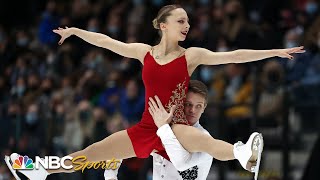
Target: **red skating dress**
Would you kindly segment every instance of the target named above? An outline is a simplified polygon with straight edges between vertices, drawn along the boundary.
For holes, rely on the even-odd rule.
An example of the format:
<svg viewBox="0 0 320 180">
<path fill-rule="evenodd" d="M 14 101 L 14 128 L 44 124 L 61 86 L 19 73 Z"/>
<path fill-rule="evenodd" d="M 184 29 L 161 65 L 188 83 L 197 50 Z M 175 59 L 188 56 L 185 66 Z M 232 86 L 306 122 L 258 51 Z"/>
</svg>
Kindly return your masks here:
<svg viewBox="0 0 320 180">
<path fill-rule="evenodd" d="M 145 102 L 145 109 L 140 122 L 133 126 L 127 129 L 128 134 L 131 140 L 135 153 L 138 158 L 147 158 L 154 149 L 158 151 L 159 154 L 168 159 L 169 159 L 162 144 L 160 138 L 156 134 L 157 128 L 151 115 L 148 110 L 149 97 L 153 97 L 157 95 L 168 112 L 169 112 L 172 105 L 176 105 L 176 109 L 174 113 L 173 123 L 184 124 L 188 124 L 183 110 L 189 83 L 190 77 L 189 77 L 185 55 L 179 57 L 168 63 L 160 66 L 151 55 L 149 51 L 144 58 L 144 65 L 142 71 L 142 77 L 146 91 Z"/>
</svg>

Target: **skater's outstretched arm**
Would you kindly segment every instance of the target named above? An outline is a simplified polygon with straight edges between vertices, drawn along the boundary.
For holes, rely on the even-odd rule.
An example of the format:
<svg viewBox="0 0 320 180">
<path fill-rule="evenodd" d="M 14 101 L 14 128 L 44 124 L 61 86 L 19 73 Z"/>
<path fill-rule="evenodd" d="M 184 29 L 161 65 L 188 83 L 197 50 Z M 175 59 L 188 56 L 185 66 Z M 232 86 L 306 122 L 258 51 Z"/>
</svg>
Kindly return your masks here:
<svg viewBox="0 0 320 180">
<path fill-rule="evenodd" d="M 152 48 L 149 45 L 141 43 L 126 43 L 113 39 L 110 37 L 106 35 L 99 33 L 92 32 L 73 27 L 71 28 L 59 28 L 52 31 L 62 36 L 59 42 L 60 46 L 64 41 L 64 40 L 72 35 L 74 35 L 93 45 L 107 49 L 112 51 L 120 55 L 125 57 L 137 59 L 141 62 L 143 63 L 143 61 L 145 54 Z"/>
<path fill-rule="evenodd" d="M 305 51 L 303 46 L 291 48 L 283 49 L 261 50 L 253 50 L 243 49 L 226 52 L 213 52 L 204 48 L 200 48 L 194 47 L 187 49 L 186 54 L 188 58 L 189 64 L 193 64 L 195 66 L 203 64 L 206 65 L 229 64 L 227 63 L 243 63 L 261 60 L 264 59 L 274 57 L 279 57 L 293 59 L 293 54 L 300 53 L 304 53 Z"/>
</svg>

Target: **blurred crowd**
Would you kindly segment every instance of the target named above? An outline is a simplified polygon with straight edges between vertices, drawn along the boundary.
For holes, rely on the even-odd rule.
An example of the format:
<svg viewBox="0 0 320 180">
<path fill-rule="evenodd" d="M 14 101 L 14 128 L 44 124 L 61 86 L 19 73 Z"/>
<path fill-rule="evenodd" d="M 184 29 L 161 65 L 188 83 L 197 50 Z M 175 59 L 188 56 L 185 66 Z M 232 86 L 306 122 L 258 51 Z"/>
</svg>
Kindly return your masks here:
<svg viewBox="0 0 320 180">
<path fill-rule="evenodd" d="M 119 56 L 110 51 L 93 46 L 76 37 L 70 37 L 59 47 L 59 37 L 51 31 L 59 27 L 78 27 L 89 31 L 102 33 L 126 43 L 139 42 L 155 45 L 159 40 L 159 35 L 152 25 L 152 20 L 160 8 L 165 4 L 180 3 L 188 13 L 191 27 L 186 41 L 180 44 L 186 48 L 193 46 L 203 47 L 216 52 L 221 52 L 239 49 L 263 49 L 288 48 L 303 45 L 308 52 L 295 56 L 293 60 L 274 58 L 253 63 L 198 67 L 192 78 L 200 80 L 208 85 L 210 93 L 209 106 L 206 112 L 204 126 L 211 130 L 218 129 L 214 125 L 222 118 L 226 124 L 225 137 L 231 142 L 247 137 L 250 132 L 250 120 L 254 114 L 257 118 L 257 126 L 270 137 L 270 144 L 276 143 L 273 136 L 281 133 L 284 109 L 289 110 L 293 130 L 299 134 L 305 130 L 317 130 L 320 126 L 316 120 L 320 117 L 318 110 L 320 106 L 320 18 L 320 3 L 316 0 L 286 0 L 282 1 L 270 0 L 198 0 L 173 1 L 157 0 L 74 0 L 70 1 L 54 0 L 40 1 L 31 0 L 22 2 L 20 9 L 13 10 L 13 2 L 1 2 L 0 35 L 0 147 L 1 157 L 14 151 L 31 157 L 47 155 L 64 155 L 81 149 L 113 133 L 131 126 L 140 120 L 144 107 L 144 87 L 141 78 L 141 64 L 137 61 Z M 129 172 L 137 172 L 144 164 L 139 160 L 133 160 L 123 164 Z M 10 176 L 4 165 L 0 163 L 0 179 L 6 179 Z M 102 176 L 94 173 L 84 179 L 94 179 Z"/>
</svg>

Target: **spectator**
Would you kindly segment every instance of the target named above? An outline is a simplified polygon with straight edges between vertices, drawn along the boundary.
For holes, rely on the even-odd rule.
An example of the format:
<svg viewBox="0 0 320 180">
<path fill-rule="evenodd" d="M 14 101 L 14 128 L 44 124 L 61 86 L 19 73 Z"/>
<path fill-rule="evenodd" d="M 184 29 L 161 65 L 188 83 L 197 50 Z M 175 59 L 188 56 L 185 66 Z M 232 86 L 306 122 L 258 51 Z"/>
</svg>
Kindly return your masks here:
<svg viewBox="0 0 320 180">
<path fill-rule="evenodd" d="M 137 81 L 132 79 L 128 81 L 125 88 L 122 92 L 120 96 L 120 111 L 124 118 L 127 123 L 132 125 L 138 122 L 141 118 L 144 108 L 145 105 L 144 92 L 141 88 L 138 87 L 138 83 Z"/>
<path fill-rule="evenodd" d="M 55 1 L 48 1 L 46 5 L 46 9 L 42 14 L 41 20 L 39 24 L 38 37 L 41 43 L 45 45 L 52 45 L 56 44 L 57 38 L 51 30 L 56 27 L 59 26 L 59 22 L 60 20 L 57 13 L 57 5 Z"/>
</svg>

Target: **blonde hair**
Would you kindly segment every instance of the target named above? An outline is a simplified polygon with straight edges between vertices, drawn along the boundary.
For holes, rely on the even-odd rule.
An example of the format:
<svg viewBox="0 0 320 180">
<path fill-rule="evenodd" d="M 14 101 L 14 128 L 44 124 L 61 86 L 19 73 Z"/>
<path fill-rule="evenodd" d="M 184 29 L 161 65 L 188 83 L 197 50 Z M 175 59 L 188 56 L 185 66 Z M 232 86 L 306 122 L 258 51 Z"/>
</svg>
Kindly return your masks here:
<svg viewBox="0 0 320 180">
<path fill-rule="evenodd" d="M 171 11 L 179 8 L 183 8 L 179 5 L 176 4 L 172 5 L 167 5 L 161 8 L 158 13 L 155 19 L 152 21 L 153 25 L 154 28 L 160 30 L 160 23 L 162 23 L 166 22 L 167 17 L 171 15 Z"/>
</svg>

